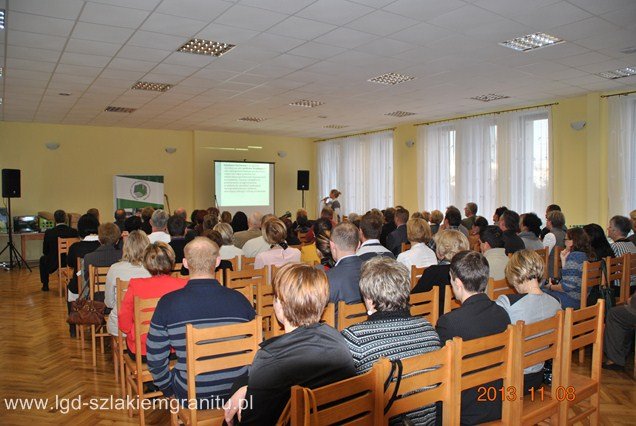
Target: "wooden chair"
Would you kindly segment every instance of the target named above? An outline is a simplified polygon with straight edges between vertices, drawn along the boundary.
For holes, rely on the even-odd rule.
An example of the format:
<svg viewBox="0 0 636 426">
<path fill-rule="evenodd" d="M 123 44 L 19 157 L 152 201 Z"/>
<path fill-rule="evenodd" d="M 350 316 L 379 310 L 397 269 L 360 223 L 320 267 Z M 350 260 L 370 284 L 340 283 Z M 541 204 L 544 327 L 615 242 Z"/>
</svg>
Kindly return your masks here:
<svg viewBox="0 0 636 426">
<path fill-rule="evenodd" d="M 455 364 L 452 373 L 452 381 L 455 385 L 455 401 L 461 401 L 461 391 L 480 386 L 498 380 L 503 380 L 503 388 L 507 394 L 509 389 L 515 389 L 514 375 L 517 367 L 514 361 L 513 347 L 514 341 L 513 326 L 509 325 L 505 332 L 476 339 L 465 341 L 458 337 L 453 337 L 453 358 Z M 501 424 L 512 425 L 512 398 L 503 398 Z M 461 403 L 456 403 L 453 407 L 453 418 L 461 419 Z M 496 393 L 501 397 L 501 391 L 497 388 Z"/>
<path fill-rule="evenodd" d="M 459 404 L 452 380 L 453 362 L 453 345 L 452 341 L 447 341 L 444 347 L 437 351 L 430 352 L 401 360 L 403 369 L 401 382 L 394 402 L 384 416 L 384 424 L 389 424 L 390 419 L 399 415 L 411 412 L 427 405 L 442 401 L 442 416 L 444 424 L 451 425 L 459 424 L 459 419 L 455 418 L 456 413 L 452 406 Z M 394 391 L 395 383 L 393 381 L 385 391 L 385 401 L 389 400 Z"/>
<path fill-rule="evenodd" d="M 254 295 L 253 287 L 251 286 L 247 286 L 239 288 L 234 289 L 243 295 L 249 302 L 255 309 L 256 307 L 256 303 Z"/>
<path fill-rule="evenodd" d="M 516 290 L 512 287 L 509 284 L 505 278 L 501 280 L 494 280 L 493 278 L 489 278 L 486 292 L 489 298 L 494 301 L 501 295 L 512 294 L 516 294 Z"/>
<path fill-rule="evenodd" d="M 445 294 L 444 305 L 443 314 L 447 313 L 460 307 L 461 303 L 455 298 L 454 294 L 450 285 L 445 285 Z"/>
<path fill-rule="evenodd" d="M 427 267 L 418 267 L 412 264 L 411 269 L 410 282 L 410 286 L 411 290 L 416 286 L 420 278 L 424 272 L 426 268 Z"/>
<path fill-rule="evenodd" d="M 434 326 L 435 326 L 439 317 L 439 287 L 434 285 L 431 291 L 421 293 L 411 294 L 409 302 L 411 306 L 410 311 L 412 316 L 419 316 L 424 317 Z"/>
<path fill-rule="evenodd" d="M 604 280 L 601 264 L 601 261 L 595 262 L 591 262 L 585 261 L 583 265 L 581 288 L 581 308 L 587 307 L 587 296 L 592 288 L 596 286 L 600 286 Z M 579 350 L 579 363 L 582 364 L 585 358 L 585 350 Z"/>
<path fill-rule="evenodd" d="M 560 277 L 561 273 L 560 272 L 562 268 L 561 261 L 560 253 L 565 249 L 561 248 L 563 247 L 555 246 L 553 250 L 554 252 L 554 261 L 552 266 L 553 270 L 553 277 Z"/>
<path fill-rule="evenodd" d="M 267 267 L 266 265 L 267 273 L 267 283 L 271 285 L 278 271 L 282 266 L 268 265 Z"/>
<path fill-rule="evenodd" d="M 632 281 L 636 281 L 636 253 L 625 253 L 624 274 L 621 284 L 621 290 L 620 299 L 622 303 L 626 303 L 630 296 L 630 286 Z M 636 371 L 636 364 L 635 369 Z"/>
<path fill-rule="evenodd" d="M 262 340 L 262 329 L 261 318 L 258 316 L 250 322 L 202 328 L 197 328 L 190 324 L 186 324 L 186 355 L 188 394 L 188 401 L 195 401 L 197 397 L 196 386 L 196 378 L 201 375 L 227 369 L 250 366 Z M 179 419 L 186 425 L 209 424 L 222 424 L 224 419 L 224 409 L 197 410 L 196 403 L 188 407 L 180 407 L 177 412 L 171 414 L 172 424 L 178 424 Z"/>
<path fill-rule="evenodd" d="M 256 289 L 259 283 L 266 284 L 267 276 L 267 272 L 265 268 L 256 270 L 252 268 L 250 269 L 244 269 L 240 271 L 226 271 L 226 275 L 223 282 L 226 287 L 235 289 L 247 286 L 252 286 Z"/>
<path fill-rule="evenodd" d="M 588 417 L 591 425 L 599 425 L 601 365 L 603 354 L 604 300 L 599 299 L 596 305 L 576 310 L 570 308 L 566 309 L 565 314 L 563 340 L 563 363 L 561 385 L 565 391 L 560 405 L 559 420 L 559 425 L 571 425 Z M 592 345 L 592 360 L 589 374 L 581 374 L 573 373 L 571 368 L 572 362 L 572 352 L 578 349 L 583 350 L 587 345 Z M 573 417 L 569 417 L 569 410 L 574 407 L 578 408 Z M 589 398 L 589 404 L 584 403 Z"/>
<path fill-rule="evenodd" d="M 134 296 L 134 322 L 135 344 L 135 360 L 132 360 L 130 356 L 124 356 L 126 391 L 126 395 L 131 395 L 138 396 L 138 407 L 139 421 L 141 426 L 145 426 L 145 414 L 142 402 L 143 400 L 163 396 L 161 391 L 146 392 L 144 388 L 144 383 L 152 382 L 153 379 L 147 367 L 146 363 L 142 363 L 142 336 L 147 334 L 149 330 L 152 317 L 160 298 L 144 299 Z M 129 416 L 132 416 L 132 408 L 129 408 Z"/>
<path fill-rule="evenodd" d="M 254 269 L 255 257 L 251 257 L 241 256 L 240 265 L 241 263 L 241 270 L 243 270 Z"/>
<path fill-rule="evenodd" d="M 62 266 L 62 255 L 68 255 L 68 251 L 71 245 L 81 240 L 78 238 L 62 238 L 58 237 L 58 271 L 57 269 L 58 276 L 59 296 L 61 297 L 66 295 L 66 287 L 71 277 L 72 272 L 68 265 Z"/>
<path fill-rule="evenodd" d="M 237 271 L 241 270 L 239 260 L 240 262 L 240 257 L 238 256 L 236 256 L 228 260 L 231 262 L 233 271 Z"/>
<path fill-rule="evenodd" d="M 175 263 L 174 267 L 173 267 L 171 275 L 176 278 L 182 277 L 181 276 L 181 271 L 183 264 L 181 263 Z"/>
<path fill-rule="evenodd" d="M 626 274 L 624 273 L 625 267 L 627 260 L 628 255 L 626 254 L 620 257 L 615 257 L 613 258 L 609 256 L 605 258 L 607 274 L 607 281 L 606 285 L 609 285 L 612 290 L 614 289 L 614 282 L 618 282 L 620 287 L 618 303 L 623 303 L 627 300 L 622 300 L 624 282 L 624 278 Z M 627 282 L 628 290 L 629 292 L 629 279 Z M 602 278 L 605 280 L 605 277 Z"/>
<path fill-rule="evenodd" d="M 390 369 L 390 363 L 386 358 L 382 358 L 366 373 L 313 390 L 299 386 L 293 386 L 291 390 L 290 407 L 290 414 L 291 426 L 356 425 L 381 426 L 385 424 L 383 418 L 384 398 L 383 385 L 384 379 Z"/>
<path fill-rule="evenodd" d="M 343 301 L 339 301 L 337 309 L 337 328 L 339 332 L 350 326 L 366 320 L 368 316 L 366 306 L 362 303 L 347 304 Z"/>
<path fill-rule="evenodd" d="M 409 243 L 401 243 L 401 252 L 406 252 L 404 251 L 410 250 L 411 246 L 411 244 Z"/>
<path fill-rule="evenodd" d="M 516 367 L 514 372 L 517 392 L 516 398 L 512 399 L 513 409 L 513 425 L 533 425 L 543 421 L 549 419 L 551 424 L 558 424 L 559 409 L 560 405 L 561 379 L 563 340 L 563 311 L 558 311 L 554 317 L 531 324 L 526 324 L 522 321 L 518 321 L 513 331 L 515 335 L 513 352 L 514 352 Z M 550 390 L 536 388 L 534 394 L 522 396 L 525 388 L 524 381 L 524 369 L 548 360 L 552 360 L 552 380 Z"/>
<path fill-rule="evenodd" d="M 113 360 L 115 371 L 115 380 L 121 385 L 121 394 L 125 396 L 125 389 L 124 354 L 126 346 L 122 331 L 118 329 L 118 336 L 112 336 Z M 117 278 L 116 281 L 116 300 L 117 312 L 121 312 L 121 306 L 125 293 L 128 289 L 129 281 L 124 281 Z"/>
<path fill-rule="evenodd" d="M 95 300 L 96 293 L 105 293 L 106 276 L 110 267 L 96 267 L 92 265 L 89 265 L 89 296 L 90 300 Z M 107 316 L 105 316 L 103 324 L 99 326 L 91 325 L 90 328 L 91 340 L 92 362 L 94 368 L 96 365 L 96 349 L 97 339 L 100 338 L 100 347 L 101 353 L 104 353 L 104 340 L 110 336 L 106 328 Z"/>
<path fill-rule="evenodd" d="M 256 286 L 256 314 L 262 317 L 263 333 L 266 339 L 272 337 L 272 329 L 278 324 L 275 318 L 273 305 L 274 299 L 273 287 L 271 285 L 261 283 Z"/>
<path fill-rule="evenodd" d="M 542 248 L 544 249 L 533 250 L 543 259 L 544 265 L 544 279 L 548 279 L 549 277 L 548 265 L 549 263 L 549 252 L 547 248 Z"/>
</svg>

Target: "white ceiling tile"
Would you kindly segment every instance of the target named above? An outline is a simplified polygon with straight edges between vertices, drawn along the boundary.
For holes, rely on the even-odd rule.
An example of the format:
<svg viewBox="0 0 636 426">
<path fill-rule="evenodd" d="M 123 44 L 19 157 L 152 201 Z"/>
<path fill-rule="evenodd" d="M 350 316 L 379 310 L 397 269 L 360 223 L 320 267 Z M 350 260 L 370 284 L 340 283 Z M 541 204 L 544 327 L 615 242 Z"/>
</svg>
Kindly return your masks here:
<svg viewBox="0 0 636 426">
<path fill-rule="evenodd" d="M 569 0 L 569 2 L 593 14 L 601 14 L 613 11 L 618 9 L 631 7 L 633 10 L 634 4 L 633 0 L 605 0 L 601 1 L 593 0 Z"/>
<path fill-rule="evenodd" d="M 114 58 L 110 63 L 108 67 L 112 69 L 122 70 L 129 71 L 134 71 L 147 72 L 156 66 L 156 62 L 151 62 L 135 60 L 131 59 L 119 58 Z"/>
<path fill-rule="evenodd" d="M 213 62 L 216 58 L 212 56 L 206 55 L 191 54 L 182 52 L 173 52 L 163 60 L 163 63 L 168 64 L 182 65 L 192 67 L 201 68 L 206 66 Z"/>
<path fill-rule="evenodd" d="M 376 8 L 381 8 L 391 3 L 395 2 L 395 0 L 349 0 L 352 1 L 352 2 Z"/>
<path fill-rule="evenodd" d="M 531 1 L 523 0 L 478 0 L 473 2 L 474 5 L 491 11 L 500 15 L 508 17 L 526 13 L 530 13 L 538 8 L 559 2 L 561 0 L 535 0 Z"/>
<path fill-rule="evenodd" d="M 377 10 L 347 24 L 347 27 L 361 31 L 381 36 L 386 36 L 405 29 L 419 23 L 419 21 L 399 15 L 379 10 Z"/>
<path fill-rule="evenodd" d="M 265 32 L 258 35 L 259 36 L 250 40 L 247 45 L 258 47 L 282 53 L 286 52 L 305 43 L 305 40 L 281 36 Z"/>
<path fill-rule="evenodd" d="M 373 11 L 373 8 L 354 3 L 344 0 L 318 0 L 295 15 L 305 18 L 336 25 L 343 25 L 367 14 Z"/>
<path fill-rule="evenodd" d="M 218 24 L 214 21 L 196 34 L 194 37 L 209 40 L 237 45 L 248 42 L 255 39 L 259 35 L 258 31 Z"/>
<path fill-rule="evenodd" d="M 184 66 L 171 64 L 163 64 L 163 63 L 156 66 L 152 71 L 152 73 L 165 74 L 169 74 L 176 75 L 184 77 L 189 76 L 196 72 L 198 68 Z"/>
<path fill-rule="evenodd" d="M 434 25 L 450 29 L 456 31 L 461 31 L 465 28 L 475 26 L 492 25 L 501 20 L 500 16 L 492 12 L 470 5 L 465 6 L 454 10 L 426 21 Z"/>
<path fill-rule="evenodd" d="M 32 48 L 13 46 L 9 45 L 7 48 L 7 58 L 13 58 L 20 59 L 41 61 L 50 62 L 57 62 L 60 56 L 60 52 L 58 51 Z"/>
<path fill-rule="evenodd" d="M 200 70 L 195 73 L 190 77 L 183 82 L 185 83 L 194 79 L 206 79 L 214 82 L 218 82 L 227 80 L 236 76 L 237 72 L 222 70 L 215 68 L 205 68 Z"/>
<path fill-rule="evenodd" d="M 459 0 L 446 0 L 442 1 L 420 0 L 398 0 L 384 7 L 384 10 L 399 14 L 404 16 L 422 21 L 426 21 L 453 10 L 457 9 L 466 5 L 467 4 Z"/>
<path fill-rule="evenodd" d="M 7 15 L 7 28 L 10 30 L 15 30 L 66 37 L 71 31 L 73 27 L 74 21 L 41 16 L 9 11 L 10 17 L 9 19 Z"/>
<path fill-rule="evenodd" d="M 522 34 L 530 34 L 534 32 L 532 28 L 520 24 L 510 19 L 500 19 L 493 23 L 489 23 L 485 25 L 466 27 L 463 33 L 471 38 L 476 38 L 480 40 L 496 43 L 515 38 Z"/>
<path fill-rule="evenodd" d="M 231 2 L 219 0 L 164 0 L 156 10 L 161 13 L 177 16 L 200 20 L 212 21 L 232 6 Z"/>
<path fill-rule="evenodd" d="M 279 52 L 247 45 L 239 45 L 227 54 L 224 58 L 231 57 L 235 59 L 247 60 L 260 63 L 276 57 L 280 55 Z"/>
<path fill-rule="evenodd" d="M 136 31 L 127 43 L 128 45 L 142 47 L 174 51 L 184 44 L 187 40 L 182 37 L 175 36 L 146 31 Z"/>
<path fill-rule="evenodd" d="M 632 29 L 632 30 L 636 28 L 636 12 L 631 9 L 620 9 L 615 11 L 604 14 L 600 17 L 610 22 L 620 26 L 626 29 Z"/>
<path fill-rule="evenodd" d="M 317 60 L 313 58 L 309 58 L 287 54 L 282 54 L 277 57 L 270 60 L 271 61 L 266 62 L 274 66 L 287 67 L 299 69 L 306 67 L 317 62 Z"/>
<path fill-rule="evenodd" d="M 264 31 L 276 24 L 284 20 L 288 15 L 278 13 L 261 9 L 239 5 L 235 5 L 214 21 L 221 24 L 259 31 Z"/>
<path fill-rule="evenodd" d="M 135 81 L 140 80 L 144 76 L 145 72 L 141 71 L 132 71 L 120 70 L 109 68 L 105 68 L 103 72 L 99 75 L 104 78 L 119 79 L 127 79 Z"/>
<path fill-rule="evenodd" d="M 632 58 L 628 58 L 623 61 L 617 60 L 613 60 L 599 63 L 577 66 L 576 68 L 593 74 L 617 69 L 621 69 L 627 67 L 634 66 Z"/>
<path fill-rule="evenodd" d="M 11 2 L 9 10 L 14 11 L 28 13 L 57 18 L 75 20 L 79 14 L 85 1 L 79 0 L 48 0 L 44 1 L 38 0 L 21 0 Z"/>
<path fill-rule="evenodd" d="M 108 56 L 114 56 L 122 45 L 111 43 L 106 43 L 88 40 L 74 39 L 69 39 L 65 50 L 68 52 Z"/>
<path fill-rule="evenodd" d="M 97 77 L 103 68 L 94 67 L 90 66 L 84 66 L 65 64 L 60 63 L 56 69 L 56 73 L 80 76 L 89 76 L 94 78 Z"/>
<path fill-rule="evenodd" d="M 374 35 L 351 29 L 345 28 L 338 28 L 322 36 L 315 39 L 314 41 L 335 46 L 347 48 L 354 48 L 372 41 L 378 39 L 378 37 Z"/>
<path fill-rule="evenodd" d="M 8 71 L 9 69 L 24 70 L 29 70 L 51 72 L 55 69 L 56 63 L 33 60 L 29 60 L 13 58 L 8 58 L 5 65 Z"/>
<path fill-rule="evenodd" d="M 425 45 L 437 40 L 447 37 L 454 34 L 449 30 L 426 23 L 422 23 L 406 29 L 390 35 L 389 38 L 420 45 Z"/>
<path fill-rule="evenodd" d="M 306 7 L 316 0 L 271 0 L 267 1 L 261 0 L 241 0 L 240 3 L 246 6 L 252 6 L 265 9 L 272 11 L 291 15 Z"/>
<path fill-rule="evenodd" d="M 134 59 L 143 61 L 154 62 L 160 62 L 171 54 L 171 52 L 166 50 L 153 49 L 147 48 L 143 48 L 135 46 L 129 46 L 125 46 L 118 52 L 117 57 L 121 58 L 130 59 Z"/>
<path fill-rule="evenodd" d="M 533 27 L 540 31 L 548 32 L 553 29 L 558 29 L 557 27 L 579 21 L 593 16 L 585 11 L 562 0 L 561 2 L 535 9 L 531 12 L 522 14 L 515 14 L 513 17 L 514 20 L 531 27 Z"/>
<path fill-rule="evenodd" d="M 268 64 L 262 64 L 250 70 L 250 73 L 261 75 L 267 77 L 276 78 L 284 76 L 294 71 L 294 69 L 289 67 L 283 67 L 275 66 Z"/>
<path fill-rule="evenodd" d="M 636 34 L 636 27 L 634 31 L 623 30 L 601 35 L 594 35 L 590 37 L 577 40 L 576 44 L 583 46 L 589 49 L 596 50 L 606 49 L 615 50 L 620 50 L 624 48 L 635 46 Z"/>
<path fill-rule="evenodd" d="M 77 83 L 81 85 L 88 85 L 94 81 L 94 77 L 86 76 L 81 76 L 56 73 L 55 73 L 51 80 L 51 84 L 58 83 Z"/>
<path fill-rule="evenodd" d="M 151 14 L 149 18 L 144 23 L 140 28 L 143 30 L 165 34 L 186 37 L 191 37 L 202 29 L 208 23 L 203 21 L 157 13 L 156 12 Z M 184 39 L 183 42 L 189 41 Z"/>
<path fill-rule="evenodd" d="M 64 47 L 66 43 L 66 37 L 61 37 L 49 35 L 18 31 L 12 31 L 8 36 L 8 44 L 16 46 L 29 47 L 52 50 L 57 50 L 61 51 Z"/>
<path fill-rule="evenodd" d="M 112 57 L 93 55 L 65 52 L 60 59 L 60 63 L 72 65 L 102 67 L 106 66 Z"/>
<path fill-rule="evenodd" d="M 52 74 L 49 72 L 38 71 L 28 70 L 5 70 L 5 75 L 9 76 L 14 75 L 18 76 L 22 79 L 30 80 L 34 80 L 48 82 Z"/>
<path fill-rule="evenodd" d="M 275 26 L 269 29 L 268 33 L 276 34 L 305 40 L 311 40 L 337 28 L 336 26 L 329 24 L 312 20 L 292 16 Z"/>
<path fill-rule="evenodd" d="M 569 41 L 575 41 L 579 39 L 589 37 L 590 34 L 601 34 L 610 33 L 616 31 L 620 31 L 620 28 L 598 17 L 592 17 L 577 22 L 562 26 L 558 28 L 559 37 Z M 635 8 L 634 18 L 636 19 L 636 10 Z"/>
<path fill-rule="evenodd" d="M 119 27 L 109 26 L 90 23 L 78 22 L 73 31 L 72 38 L 82 39 L 114 43 L 123 43 L 130 37 L 134 30 Z"/>
<path fill-rule="evenodd" d="M 89 0 L 90 2 L 97 3 L 134 8 L 145 10 L 152 10 L 163 0 L 135 0 L 131 2 L 130 0 Z"/>
<path fill-rule="evenodd" d="M 345 51 L 347 49 L 313 42 L 308 42 L 288 52 L 293 55 L 303 56 L 312 58 L 321 59 L 326 59 L 339 54 Z"/>
<path fill-rule="evenodd" d="M 556 59 L 556 61 L 560 63 L 571 67 L 575 67 L 613 60 L 612 58 L 597 52 L 589 52 L 583 54 L 566 57 L 564 58 Z"/>
<path fill-rule="evenodd" d="M 103 4 L 93 3 L 88 2 L 84 8 L 79 18 L 80 21 L 90 23 L 123 27 L 136 29 L 148 16 L 149 12 L 147 11 Z"/>
</svg>

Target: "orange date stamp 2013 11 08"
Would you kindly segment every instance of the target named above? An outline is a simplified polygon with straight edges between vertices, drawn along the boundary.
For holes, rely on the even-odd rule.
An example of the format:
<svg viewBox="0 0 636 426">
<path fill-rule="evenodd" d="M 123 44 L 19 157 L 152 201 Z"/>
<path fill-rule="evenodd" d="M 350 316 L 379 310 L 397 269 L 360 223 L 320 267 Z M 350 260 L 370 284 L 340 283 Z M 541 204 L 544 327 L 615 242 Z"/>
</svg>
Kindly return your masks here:
<svg viewBox="0 0 636 426">
<path fill-rule="evenodd" d="M 485 402 L 499 400 L 503 400 L 514 401 L 523 396 L 523 392 L 519 393 L 516 387 L 501 387 L 499 388 L 491 386 L 490 387 L 482 386 L 478 388 L 478 402 Z M 529 394 L 524 397 L 531 399 L 529 401 L 544 401 L 545 399 L 554 398 L 558 401 L 564 401 L 562 400 L 573 401 L 576 399 L 576 389 L 572 386 L 564 387 L 559 385 L 554 391 L 552 395 L 545 392 L 544 388 L 531 388 Z"/>
</svg>

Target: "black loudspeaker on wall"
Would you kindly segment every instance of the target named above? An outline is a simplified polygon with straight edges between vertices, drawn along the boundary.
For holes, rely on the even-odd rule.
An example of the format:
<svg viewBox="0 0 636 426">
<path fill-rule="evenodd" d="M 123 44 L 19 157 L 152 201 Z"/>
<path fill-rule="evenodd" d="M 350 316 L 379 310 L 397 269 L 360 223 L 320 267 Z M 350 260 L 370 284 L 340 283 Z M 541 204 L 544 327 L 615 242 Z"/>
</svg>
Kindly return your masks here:
<svg viewBox="0 0 636 426">
<path fill-rule="evenodd" d="M 298 170 L 297 181 L 297 190 L 309 190 L 309 171 L 307 170 Z"/>
<path fill-rule="evenodd" d="M 2 198 L 21 198 L 20 170 L 18 169 L 2 169 Z"/>
</svg>

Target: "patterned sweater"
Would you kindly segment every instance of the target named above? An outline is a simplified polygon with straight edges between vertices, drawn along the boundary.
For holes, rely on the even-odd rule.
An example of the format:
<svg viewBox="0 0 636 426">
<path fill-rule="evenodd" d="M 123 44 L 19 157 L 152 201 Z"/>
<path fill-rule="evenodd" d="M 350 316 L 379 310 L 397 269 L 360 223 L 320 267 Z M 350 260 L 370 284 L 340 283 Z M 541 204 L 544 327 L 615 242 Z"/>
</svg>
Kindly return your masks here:
<svg viewBox="0 0 636 426">
<path fill-rule="evenodd" d="M 426 319 L 418 317 L 411 317 L 409 311 L 396 311 L 394 312 L 377 312 L 371 315 L 367 321 L 353 325 L 342 331 L 343 335 L 352 354 L 357 373 L 361 374 L 369 370 L 380 357 L 386 357 L 392 360 L 403 359 L 440 349 L 441 345 L 439 337 L 434 328 Z M 436 411 L 434 403 L 407 414 L 407 417 L 417 425 L 435 425 Z"/>
<path fill-rule="evenodd" d="M 567 257 L 562 269 L 562 275 L 561 284 L 564 291 L 571 299 L 581 301 L 581 292 L 582 278 L 583 264 L 588 258 L 587 253 L 576 251 L 572 251 Z"/>
</svg>

